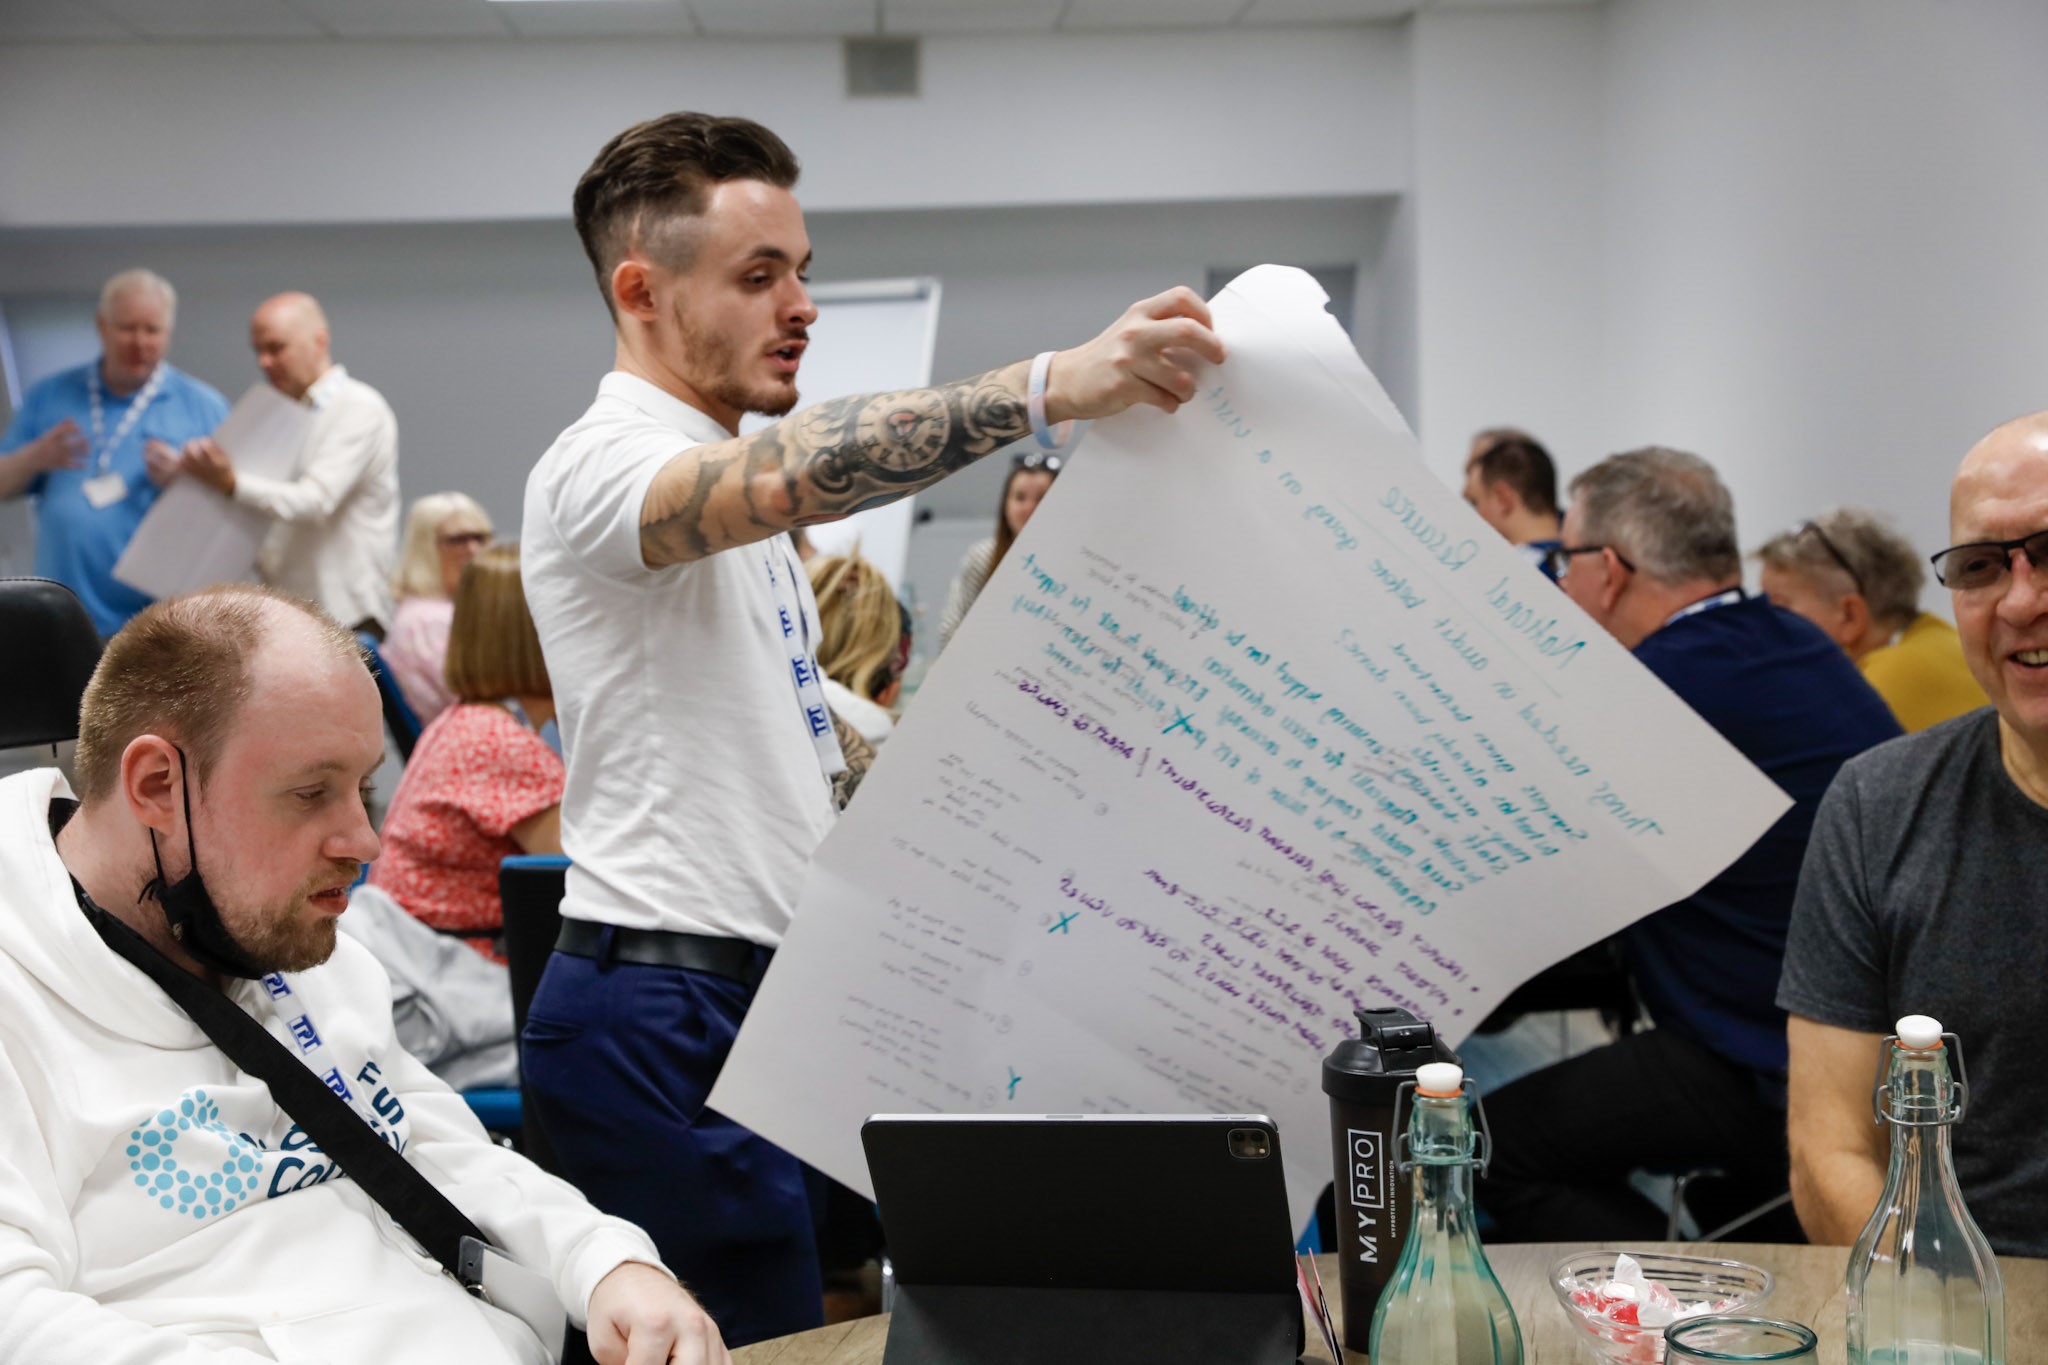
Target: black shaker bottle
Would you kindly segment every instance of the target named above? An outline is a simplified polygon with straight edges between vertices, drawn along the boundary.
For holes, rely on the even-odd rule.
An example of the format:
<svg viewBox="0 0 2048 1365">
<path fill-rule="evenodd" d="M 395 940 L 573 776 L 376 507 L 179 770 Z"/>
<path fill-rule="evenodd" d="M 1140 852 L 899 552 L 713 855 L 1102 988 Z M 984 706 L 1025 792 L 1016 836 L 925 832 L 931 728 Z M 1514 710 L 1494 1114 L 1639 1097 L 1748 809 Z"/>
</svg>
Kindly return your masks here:
<svg viewBox="0 0 2048 1365">
<path fill-rule="evenodd" d="M 1357 1009 L 1360 1038 L 1343 1040 L 1322 1064 L 1322 1088 L 1330 1099 L 1335 1168 L 1335 1216 L 1344 1327 L 1343 1346 L 1361 1352 L 1368 1350 L 1371 1324 L 1378 1298 L 1393 1272 L 1408 1233 L 1411 1193 L 1396 1171 L 1395 1100 L 1401 1084 L 1414 1081 L 1417 1068 L 1429 1062 L 1456 1060 L 1456 1054 L 1439 1044 L 1431 1024 L 1400 1008 Z"/>
</svg>

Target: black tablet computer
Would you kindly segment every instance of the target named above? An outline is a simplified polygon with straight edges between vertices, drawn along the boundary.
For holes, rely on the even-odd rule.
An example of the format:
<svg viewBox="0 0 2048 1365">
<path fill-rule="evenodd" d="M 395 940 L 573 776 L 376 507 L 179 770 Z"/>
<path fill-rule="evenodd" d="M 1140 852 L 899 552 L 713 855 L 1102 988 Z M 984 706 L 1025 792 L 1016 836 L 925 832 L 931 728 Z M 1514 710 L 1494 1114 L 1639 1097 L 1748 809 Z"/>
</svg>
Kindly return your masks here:
<svg viewBox="0 0 2048 1365">
<path fill-rule="evenodd" d="M 1304 1329 L 1296 1286 L 1292 1232 L 1276 1128 L 1262 1115 L 1054 1115 L 876 1115 L 863 1125 L 862 1136 L 898 1289 L 885 1365 L 1154 1359 L 1227 1360 L 1234 1365 L 1293 1361 L 1302 1350 Z"/>
</svg>

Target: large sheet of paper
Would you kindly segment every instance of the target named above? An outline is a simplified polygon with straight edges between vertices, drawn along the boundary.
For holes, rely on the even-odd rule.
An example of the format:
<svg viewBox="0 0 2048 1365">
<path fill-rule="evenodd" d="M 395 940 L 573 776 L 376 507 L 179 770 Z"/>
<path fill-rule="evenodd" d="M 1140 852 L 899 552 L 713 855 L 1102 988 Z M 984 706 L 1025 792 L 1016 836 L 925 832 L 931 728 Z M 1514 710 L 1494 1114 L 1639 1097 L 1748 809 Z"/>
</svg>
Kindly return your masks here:
<svg viewBox="0 0 2048 1365">
<path fill-rule="evenodd" d="M 222 582 L 249 579 L 259 548 L 272 523 L 261 511 L 240 505 L 192 477 L 181 477 L 170 484 L 153 504 L 113 568 L 115 578 L 158 599 Z M 261 382 L 247 390 L 211 437 L 233 460 L 237 470 L 272 478 L 293 476 L 312 410 Z"/>
<path fill-rule="evenodd" d="M 1302 1221 L 1332 1170 L 1319 1059 L 1354 1028 L 1354 1007 L 1404 1005 L 1458 1041 L 1518 983 L 1542 967 L 1695 890 L 1747 848 L 1790 802 L 1425 469 L 1405 426 L 1301 272 L 1264 266 L 1236 280 L 1212 304 L 1231 356 L 1175 416 L 1144 408 L 1100 423 L 985 591 L 814 864 L 794 923 L 709 1101 L 854 1188 L 868 1189 L 857 1129 L 870 1112 L 1266 1112 L 1279 1121 L 1295 1213 Z"/>
</svg>

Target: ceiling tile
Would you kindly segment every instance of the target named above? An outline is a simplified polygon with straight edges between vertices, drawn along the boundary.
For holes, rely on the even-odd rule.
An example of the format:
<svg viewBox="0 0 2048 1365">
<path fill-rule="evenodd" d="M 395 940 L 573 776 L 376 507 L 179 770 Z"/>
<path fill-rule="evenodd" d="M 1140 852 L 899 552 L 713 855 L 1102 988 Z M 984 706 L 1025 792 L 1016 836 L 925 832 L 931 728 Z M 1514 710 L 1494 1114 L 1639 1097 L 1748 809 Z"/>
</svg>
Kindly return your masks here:
<svg viewBox="0 0 2048 1365">
<path fill-rule="evenodd" d="M 1411 14 L 1421 7 L 1419 0 L 1253 0 L 1241 22 L 1246 25 L 1307 23 L 1365 22 L 1391 19 Z"/>
<path fill-rule="evenodd" d="M 520 36 L 559 38 L 643 37 L 692 36 L 699 31 L 683 0 L 528 0 L 520 3 L 493 3 L 490 8 Z"/>
<path fill-rule="evenodd" d="M 704 33 L 709 36 L 772 37 L 864 36 L 878 33 L 878 0 L 689 0 Z"/>
<path fill-rule="evenodd" d="M 884 31 L 894 34 L 927 34 L 1013 32 L 1048 32 L 1056 27 L 1066 0 L 880 0 Z"/>
<path fill-rule="evenodd" d="M 231 41 L 241 39 L 316 38 L 330 36 L 327 31 L 282 0 L 93 0 L 94 7 L 150 37 L 173 39 L 211 39 Z"/>
<path fill-rule="evenodd" d="M 1060 27 L 1067 30 L 1156 27 L 1211 27 L 1231 24 L 1246 6 L 1247 0 L 1172 0 L 1171 4 L 1157 0 L 1072 0 Z"/>
<path fill-rule="evenodd" d="M 1524 9 L 1542 7 L 1585 7 L 1601 4 L 1605 0 L 1422 0 L 1421 8 L 1442 9 Z"/>
<path fill-rule="evenodd" d="M 110 17 L 75 0 L 4 0 L 0 5 L 0 41 L 73 40 L 108 40 L 137 39 L 139 34 Z"/>
<path fill-rule="evenodd" d="M 292 7 L 340 37 L 371 39 L 436 38 L 478 38 L 511 36 L 513 29 L 495 12 L 499 7 L 484 0 L 288 0 Z"/>
</svg>

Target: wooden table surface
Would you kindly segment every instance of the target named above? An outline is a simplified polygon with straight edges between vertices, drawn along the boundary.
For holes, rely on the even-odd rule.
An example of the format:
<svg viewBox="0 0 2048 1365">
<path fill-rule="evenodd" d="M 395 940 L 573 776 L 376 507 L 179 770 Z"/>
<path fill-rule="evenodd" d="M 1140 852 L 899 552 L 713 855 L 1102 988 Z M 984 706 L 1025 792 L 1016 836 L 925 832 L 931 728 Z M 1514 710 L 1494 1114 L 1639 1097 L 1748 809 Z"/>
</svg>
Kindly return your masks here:
<svg viewBox="0 0 2048 1365">
<path fill-rule="evenodd" d="M 1761 1315 L 1800 1322 L 1812 1328 L 1820 1338 L 1819 1365 L 1845 1365 L 1843 1280 L 1848 1249 L 1839 1247 L 1674 1243 L 1641 1245 L 1635 1248 L 1742 1260 L 1768 1269 L 1776 1279 L 1775 1291 L 1761 1309 Z M 1572 1365 L 1588 1358 L 1575 1353 L 1585 1336 L 1569 1323 L 1548 1284 L 1548 1267 L 1577 1247 L 1551 1244 L 1489 1245 L 1487 1254 L 1515 1309 L 1522 1332 L 1526 1365 Z M 880 1365 L 889 1322 L 885 1314 L 748 1346 L 733 1353 L 737 1365 Z M 2048 1362 L 2048 1261 L 2002 1256 L 2009 1365 Z M 1333 1310 L 1340 1310 L 1335 1256 L 1317 1258 Z M 1330 1357 L 1312 1326 L 1305 1361 L 1330 1365 Z M 1365 1361 L 1363 1354 L 1345 1352 L 1350 1365 Z"/>
</svg>

